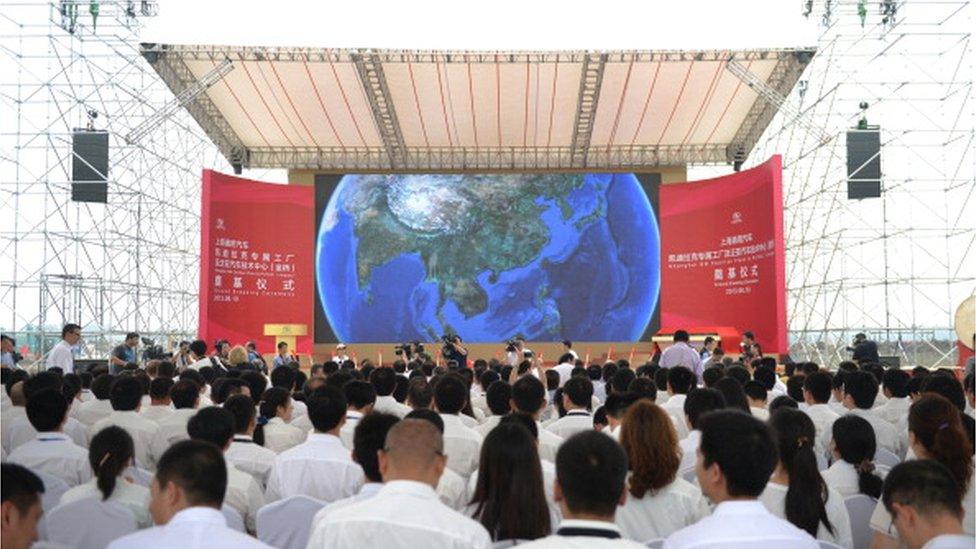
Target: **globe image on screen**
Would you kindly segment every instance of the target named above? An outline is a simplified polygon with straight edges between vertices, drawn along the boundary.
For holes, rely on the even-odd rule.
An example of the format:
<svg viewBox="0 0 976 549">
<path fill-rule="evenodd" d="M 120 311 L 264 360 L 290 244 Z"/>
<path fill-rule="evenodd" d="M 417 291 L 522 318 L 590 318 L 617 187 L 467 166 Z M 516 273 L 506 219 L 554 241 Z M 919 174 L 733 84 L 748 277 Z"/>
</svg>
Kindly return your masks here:
<svg viewBox="0 0 976 549">
<path fill-rule="evenodd" d="M 521 174 L 509 175 L 344 175 L 328 201 L 318 232 L 315 258 L 319 299 L 336 338 L 348 343 L 432 341 L 446 333 L 458 333 L 466 342 L 497 342 L 520 334 L 533 341 L 630 341 L 639 339 L 653 316 L 660 290 L 660 239 L 657 221 L 647 196 L 634 174 Z"/>
</svg>

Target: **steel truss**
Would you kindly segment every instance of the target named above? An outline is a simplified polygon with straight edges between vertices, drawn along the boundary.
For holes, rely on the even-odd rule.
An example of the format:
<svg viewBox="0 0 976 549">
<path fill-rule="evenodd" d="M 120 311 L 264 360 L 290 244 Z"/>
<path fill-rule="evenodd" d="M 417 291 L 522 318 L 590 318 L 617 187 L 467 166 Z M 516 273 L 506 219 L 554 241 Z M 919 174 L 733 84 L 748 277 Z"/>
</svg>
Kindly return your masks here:
<svg viewBox="0 0 976 549">
<path fill-rule="evenodd" d="M 183 338 L 196 331 L 198 285 L 200 168 L 228 169 L 218 150 L 184 109 L 161 121 L 135 144 L 125 143 L 124 136 L 173 98 L 171 92 L 140 54 L 137 35 L 142 19 L 155 14 L 155 2 L 101 2 L 95 27 L 86 2 L 21 0 L 0 5 L 0 190 L 0 328 L 36 353 L 45 353 L 59 336 L 62 323 L 81 323 L 86 343 L 83 354 L 99 357 L 120 340 L 124 332 L 137 331 L 156 340 Z M 72 129 L 90 126 L 110 132 L 108 205 L 71 202 Z M 63 14 L 78 10 L 73 23 Z"/>
<path fill-rule="evenodd" d="M 757 163 L 778 152 L 784 156 L 784 190 L 787 249 L 788 318 L 792 357 L 832 365 L 850 356 L 844 349 L 855 332 L 864 331 L 879 342 L 883 354 L 901 356 L 902 364 L 931 366 L 956 364 L 952 318 L 957 305 L 976 288 L 976 160 L 973 155 L 976 102 L 973 86 L 973 3 L 963 0 L 899 1 L 894 18 L 869 10 L 863 28 L 853 0 L 833 1 L 825 14 L 826 2 L 816 1 L 809 17 L 811 25 L 821 25 L 818 52 L 787 99 L 796 108 L 780 110 L 751 153 L 749 163 Z M 882 128 L 883 198 L 854 201 L 846 197 L 846 158 L 844 132 L 858 125 L 861 101 L 867 102 L 866 121 Z M 825 142 L 811 127 L 824 128 L 831 138 Z"/>
</svg>

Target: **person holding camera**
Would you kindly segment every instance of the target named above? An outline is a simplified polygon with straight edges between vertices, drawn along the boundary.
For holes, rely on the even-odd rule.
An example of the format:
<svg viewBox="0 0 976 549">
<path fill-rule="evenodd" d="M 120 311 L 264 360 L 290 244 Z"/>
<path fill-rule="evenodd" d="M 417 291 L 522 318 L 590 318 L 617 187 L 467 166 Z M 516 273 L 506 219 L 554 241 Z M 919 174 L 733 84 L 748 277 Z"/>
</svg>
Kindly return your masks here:
<svg viewBox="0 0 976 549">
<path fill-rule="evenodd" d="M 467 361 L 468 351 L 462 344 L 462 338 L 458 335 L 446 335 L 442 336 L 443 346 L 442 351 L 442 355 L 446 362 L 453 361 L 457 362 L 458 367 L 463 368 L 467 367 Z"/>
<path fill-rule="evenodd" d="M 20 359 L 18 354 L 15 349 L 16 345 L 16 341 L 8 335 L 4 334 L 0 337 L 0 360 L 0 366 L 12 369 L 18 369 L 17 363 Z"/>
<path fill-rule="evenodd" d="M 127 334 L 123 343 L 114 348 L 110 356 L 110 373 L 117 374 L 127 364 L 137 362 L 137 358 L 136 349 L 139 343 L 139 334 L 134 332 Z"/>
<path fill-rule="evenodd" d="M 858 364 L 875 363 L 880 362 L 877 343 L 867 338 L 866 334 L 862 333 L 856 334 L 852 343 L 853 347 L 847 347 L 847 351 L 852 352 L 852 360 Z"/>
<path fill-rule="evenodd" d="M 524 360 L 531 360 L 534 355 L 532 351 L 525 347 L 525 339 L 521 336 L 516 336 L 515 338 L 511 339 L 506 342 L 506 354 L 509 365 L 516 367 Z"/>
</svg>

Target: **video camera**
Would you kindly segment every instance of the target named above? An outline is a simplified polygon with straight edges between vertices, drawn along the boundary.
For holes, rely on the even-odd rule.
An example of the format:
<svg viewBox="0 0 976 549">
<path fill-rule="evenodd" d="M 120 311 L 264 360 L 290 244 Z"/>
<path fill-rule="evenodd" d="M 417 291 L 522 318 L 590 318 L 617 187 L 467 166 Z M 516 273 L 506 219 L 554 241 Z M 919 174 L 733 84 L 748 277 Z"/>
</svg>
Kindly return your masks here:
<svg viewBox="0 0 976 549">
<path fill-rule="evenodd" d="M 165 352 L 161 346 L 155 344 L 154 340 L 142 337 L 141 341 L 144 347 L 142 354 L 142 361 L 156 360 L 167 360 L 172 358 L 173 354 L 168 352 Z"/>
</svg>

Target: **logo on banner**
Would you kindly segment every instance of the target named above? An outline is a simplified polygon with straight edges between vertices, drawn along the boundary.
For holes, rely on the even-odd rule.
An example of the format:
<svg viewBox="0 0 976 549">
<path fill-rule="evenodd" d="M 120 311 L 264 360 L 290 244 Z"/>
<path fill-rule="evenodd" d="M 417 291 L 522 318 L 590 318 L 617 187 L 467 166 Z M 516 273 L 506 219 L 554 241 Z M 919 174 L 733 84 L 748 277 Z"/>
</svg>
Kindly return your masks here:
<svg viewBox="0 0 976 549">
<path fill-rule="evenodd" d="M 738 211 L 734 211 L 731 216 L 731 219 L 730 224 L 738 224 L 743 222 L 742 214 Z"/>
<path fill-rule="evenodd" d="M 222 218 L 217 218 L 216 221 L 216 229 L 219 230 L 224 230 L 226 229 L 224 219 Z"/>
</svg>

